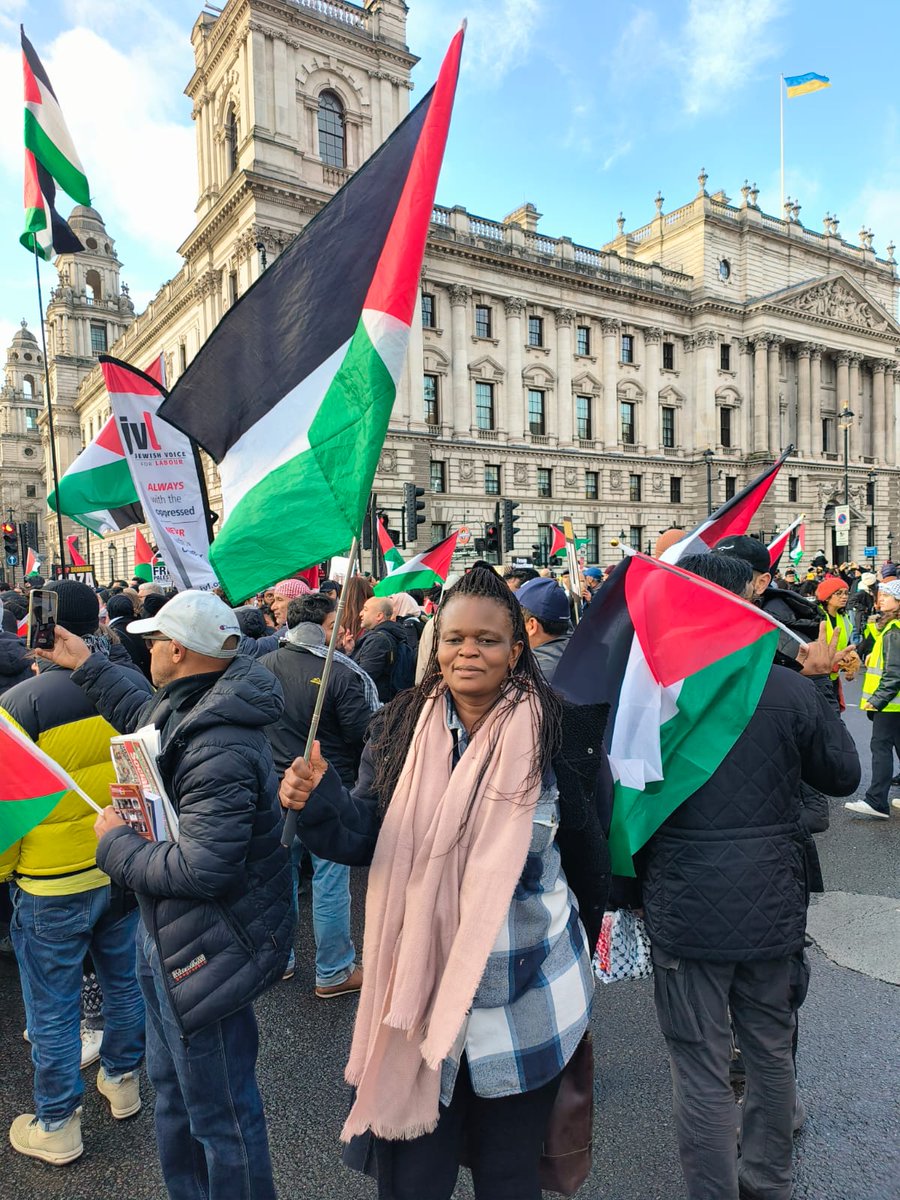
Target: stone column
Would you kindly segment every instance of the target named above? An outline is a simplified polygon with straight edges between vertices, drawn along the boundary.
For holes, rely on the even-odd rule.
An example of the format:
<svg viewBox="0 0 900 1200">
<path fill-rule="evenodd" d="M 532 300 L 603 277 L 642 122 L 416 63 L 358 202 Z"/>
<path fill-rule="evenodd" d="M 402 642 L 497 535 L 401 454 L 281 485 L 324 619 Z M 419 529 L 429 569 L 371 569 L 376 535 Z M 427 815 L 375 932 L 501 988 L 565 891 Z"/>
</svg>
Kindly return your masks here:
<svg viewBox="0 0 900 1200">
<path fill-rule="evenodd" d="M 754 373 L 753 412 L 753 451 L 764 452 L 768 449 L 769 435 L 768 384 L 767 362 L 768 340 L 763 336 L 757 336 L 754 341 Z"/>
<path fill-rule="evenodd" d="M 694 431 L 695 447 L 702 450 L 708 447 L 715 450 L 718 440 L 718 431 L 715 426 L 716 405 L 715 400 L 715 351 L 719 343 L 718 334 L 713 330 L 707 329 L 699 332 L 693 340 L 697 351 L 695 358 L 695 388 Z"/>
<path fill-rule="evenodd" d="M 658 453 L 660 444 L 659 377 L 661 352 L 660 348 L 663 332 L 661 328 L 654 327 L 645 330 L 643 335 L 644 345 L 643 380 L 645 390 L 645 414 L 641 440 L 649 453 Z"/>
<path fill-rule="evenodd" d="M 752 345 L 749 339 L 742 337 L 733 340 L 738 352 L 737 377 L 736 381 L 742 400 L 738 419 L 739 423 L 733 430 L 738 445 L 744 454 L 753 448 L 753 430 L 751 405 L 750 401 L 752 373 Z"/>
<path fill-rule="evenodd" d="M 507 390 L 505 426 L 509 437 L 519 443 L 524 442 L 528 425 L 527 404 L 524 397 L 523 378 L 523 357 L 524 337 L 522 327 L 522 318 L 526 305 L 525 300 L 520 297 L 507 297 L 504 301 L 506 320 L 507 364 Z"/>
<path fill-rule="evenodd" d="M 841 409 L 849 406 L 849 363 L 850 357 L 847 352 L 842 352 L 837 355 L 836 386 L 836 399 L 838 418 L 836 422 L 836 427 L 838 426 Z M 843 436 L 838 429 L 838 441 Z"/>
<path fill-rule="evenodd" d="M 603 341 L 602 355 L 603 410 L 602 433 L 604 450 L 617 450 L 619 438 L 619 405 L 617 391 L 617 372 L 618 352 L 621 324 L 619 320 L 614 318 L 601 318 L 600 322 Z"/>
<path fill-rule="evenodd" d="M 810 361 L 810 394 L 811 416 L 811 442 L 813 455 L 817 457 L 822 453 L 821 440 L 821 364 L 824 347 L 814 343 L 811 348 Z"/>
<path fill-rule="evenodd" d="M 874 462 L 885 462 L 893 466 L 892 460 L 888 455 L 888 448 L 886 442 L 886 404 L 885 371 L 889 364 L 882 360 L 877 360 L 872 363 L 873 377 L 872 418 L 872 435 L 871 452 Z"/>
<path fill-rule="evenodd" d="M 769 436 L 767 449 L 773 452 L 780 452 L 784 439 L 782 435 L 781 418 L 780 352 L 784 339 L 779 336 L 773 336 L 768 341 L 767 387 Z"/>
<path fill-rule="evenodd" d="M 548 433 L 557 433 L 559 446 L 572 446 L 574 442 L 574 398 L 572 392 L 573 334 L 574 310 L 567 308 L 555 310 L 555 319 L 557 334 L 556 344 L 557 362 L 557 396 L 555 428 L 548 428 Z"/>
<path fill-rule="evenodd" d="M 448 293 L 451 309 L 451 386 L 454 435 L 464 437 L 469 434 L 474 423 L 469 385 L 466 339 L 468 303 L 472 293 L 470 287 L 454 284 L 449 286 Z"/>
<path fill-rule="evenodd" d="M 809 458 L 812 452 L 811 387 L 810 361 L 812 348 L 809 344 L 803 344 L 798 349 L 797 361 L 798 367 L 798 400 L 797 433 L 798 449 L 802 457 Z"/>
<path fill-rule="evenodd" d="M 886 380 L 886 404 L 887 408 L 886 421 L 887 463 L 892 466 L 900 460 L 900 453 L 897 446 L 897 409 L 900 402 L 900 367 L 892 362 L 892 376 Z"/>
<path fill-rule="evenodd" d="M 861 355 L 850 353 L 849 358 L 848 381 L 848 390 L 849 406 L 855 415 L 850 432 L 850 460 L 858 463 L 864 454 L 868 453 L 871 424 L 870 414 L 864 413 L 861 399 L 859 366 L 862 359 Z M 864 416 L 868 427 L 864 429 L 863 424 Z"/>
</svg>

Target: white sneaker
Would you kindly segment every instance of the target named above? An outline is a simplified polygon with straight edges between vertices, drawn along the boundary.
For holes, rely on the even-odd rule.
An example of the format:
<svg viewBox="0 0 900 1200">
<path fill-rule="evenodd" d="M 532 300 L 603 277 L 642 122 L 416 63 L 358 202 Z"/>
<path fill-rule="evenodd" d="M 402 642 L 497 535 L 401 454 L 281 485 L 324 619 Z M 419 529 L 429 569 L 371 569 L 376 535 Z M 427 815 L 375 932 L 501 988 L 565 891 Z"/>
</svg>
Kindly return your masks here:
<svg viewBox="0 0 900 1200">
<path fill-rule="evenodd" d="M 113 1117 L 118 1120 L 124 1119 L 137 1113 L 141 1107 L 138 1073 L 134 1072 L 125 1073 L 117 1080 L 108 1080 L 102 1065 L 97 1076 L 97 1090 L 109 1100 Z"/>
<path fill-rule="evenodd" d="M 883 812 L 875 808 L 864 800 L 846 801 L 844 805 L 845 809 L 860 815 L 881 819 L 889 819 L 889 812 Z"/>
<path fill-rule="evenodd" d="M 83 1026 L 81 1032 L 81 1070 L 91 1065 L 99 1059 L 101 1045 L 103 1037 L 103 1030 L 95 1030 Z"/>
<path fill-rule="evenodd" d="M 895 809 L 900 809 L 900 797 L 895 797 L 891 802 L 892 807 L 897 808 Z"/>
</svg>

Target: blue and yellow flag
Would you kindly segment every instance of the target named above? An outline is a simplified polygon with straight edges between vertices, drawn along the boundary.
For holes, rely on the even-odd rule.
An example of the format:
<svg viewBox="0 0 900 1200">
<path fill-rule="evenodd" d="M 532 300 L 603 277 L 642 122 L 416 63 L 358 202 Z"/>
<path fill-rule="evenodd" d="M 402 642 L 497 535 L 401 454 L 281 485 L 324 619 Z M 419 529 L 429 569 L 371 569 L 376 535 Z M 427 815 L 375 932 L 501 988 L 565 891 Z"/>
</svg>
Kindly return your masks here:
<svg viewBox="0 0 900 1200">
<path fill-rule="evenodd" d="M 788 97 L 791 98 L 802 95 L 831 86 L 829 77 L 812 72 L 802 75 L 790 77 L 784 77 Z"/>
</svg>

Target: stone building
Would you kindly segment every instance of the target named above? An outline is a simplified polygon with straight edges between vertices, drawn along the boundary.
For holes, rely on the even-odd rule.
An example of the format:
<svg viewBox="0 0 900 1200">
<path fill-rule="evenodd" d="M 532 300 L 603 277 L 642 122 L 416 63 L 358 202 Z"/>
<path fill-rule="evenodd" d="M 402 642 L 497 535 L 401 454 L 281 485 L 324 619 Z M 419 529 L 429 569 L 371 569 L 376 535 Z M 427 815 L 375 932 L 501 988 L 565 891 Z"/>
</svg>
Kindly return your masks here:
<svg viewBox="0 0 900 1200">
<path fill-rule="evenodd" d="M 43 514 L 46 491 L 41 441 L 40 418 L 42 407 L 44 359 L 37 341 L 23 320 L 7 351 L 3 383 L 0 389 L 0 518 L 13 520 L 24 533 L 25 544 L 41 555 L 45 547 L 43 535 Z M 0 569 L 0 577 L 21 579 L 21 567 L 11 569 L 4 564 Z"/>
<path fill-rule="evenodd" d="M 852 525 L 849 558 L 858 558 L 874 539 L 883 558 L 898 521 L 898 283 L 892 245 L 880 259 L 865 228 L 852 245 L 829 214 L 821 234 L 804 226 L 794 201 L 777 217 L 762 212 L 756 187 L 743 186 L 739 204 L 708 188 L 703 170 L 693 200 L 669 212 L 659 194 L 651 222 L 628 233 L 623 216 L 615 240 L 595 249 L 543 233 L 536 207 L 527 203 L 501 220 L 481 218 L 460 207 L 436 207 L 422 274 L 422 322 L 414 325 L 406 368 L 373 490 L 399 528 L 404 481 L 425 486 L 428 518 L 417 547 L 461 523 L 477 538 L 504 497 L 519 502 L 516 556 L 548 543 L 550 525 L 570 514 L 592 561 L 609 561 L 615 538 L 645 548 L 670 524 L 688 525 L 739 489 L 788 443 L 796 447 L 752 530 L 768 536 L 805 512 L 808 550 L 841 556 L 832 539 L 834 506 L 843 502 L 845 426 Z M 185 263 L 136 320 L 118 301 L 106 324 L 112 353 L 142 366 L 163 352 L 170 384 L 176 380 L 226 310 L 407 113 L 413 57 L 406 45 L 406 7 L 401 0 L 229 0 L 220 15 L 202 12 L 191 33 L 197 67 L 187 86 L 197 130 L 199 188 L 196 227 L 180 248 Z M 48 311 L 54 350 L 70 365 L 56 369 L 59 403 L 78 424 L 63 457 L 96 430 L 107 405 L 99 371 L 90 369 L 91 305 L 83 284 L 65 302 L 67 321 L 82 330 L 78 351 L 65 337 L 58 291 Z M 123 574 L 134 537 L 122 533 L 102 550 Z M 208 464 L 212 507 L 219 508 L 215 470 Z M 70 279 L 81 255 L 62 261 Z"/>
</svg>

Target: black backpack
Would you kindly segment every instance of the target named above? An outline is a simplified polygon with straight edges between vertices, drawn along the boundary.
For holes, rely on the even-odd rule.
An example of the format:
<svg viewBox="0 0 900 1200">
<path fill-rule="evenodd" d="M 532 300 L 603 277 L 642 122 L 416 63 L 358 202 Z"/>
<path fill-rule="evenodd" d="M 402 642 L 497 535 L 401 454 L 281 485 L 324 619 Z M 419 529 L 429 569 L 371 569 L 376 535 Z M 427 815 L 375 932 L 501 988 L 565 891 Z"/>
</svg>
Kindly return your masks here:
<svg viewBox="0 0 900 1200">
<path fill-rule="evenodd" d="M 792 620 L 782 622 L 796 634 L 808 641 L 815 641 L 819 635 L 821 616 L 814 601 L 788 589 L 781 589 L 769 586 L 763 594 L 761 607 L 766 611 L 774 600 L 779 600 L 791 610 Z"/>
<path fill-rule="evenodd" d="M 401 691 L 413 687 L 415 682 L 416 655 L 405 638 L 395 638 L 391 654 L 391 667 L 389 680 L 391 693 L 390 700 Z"/>
</svg>

